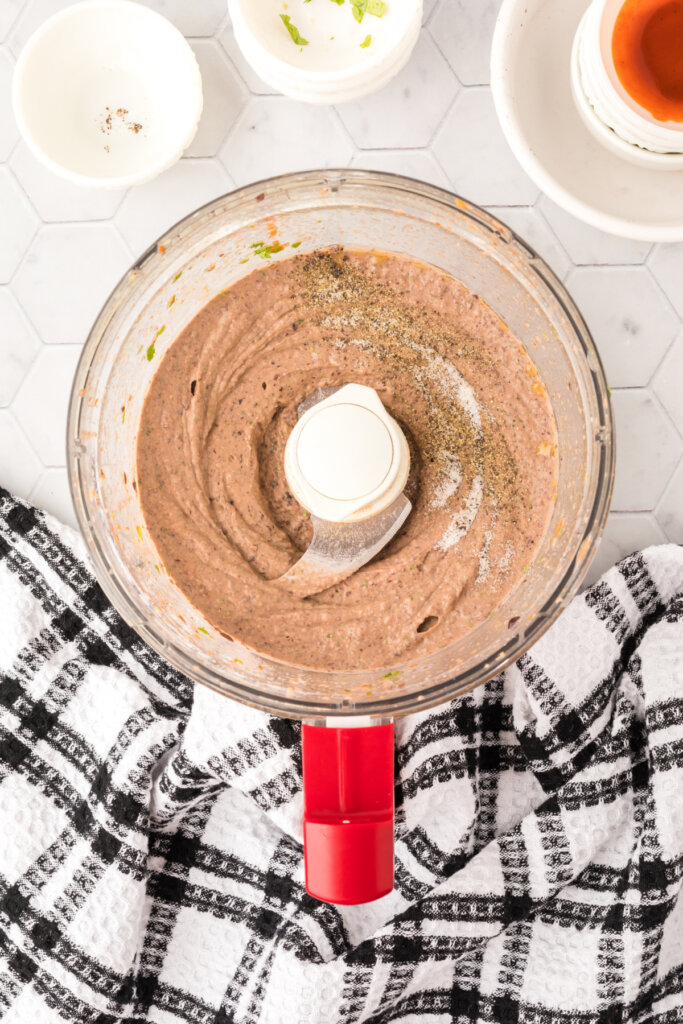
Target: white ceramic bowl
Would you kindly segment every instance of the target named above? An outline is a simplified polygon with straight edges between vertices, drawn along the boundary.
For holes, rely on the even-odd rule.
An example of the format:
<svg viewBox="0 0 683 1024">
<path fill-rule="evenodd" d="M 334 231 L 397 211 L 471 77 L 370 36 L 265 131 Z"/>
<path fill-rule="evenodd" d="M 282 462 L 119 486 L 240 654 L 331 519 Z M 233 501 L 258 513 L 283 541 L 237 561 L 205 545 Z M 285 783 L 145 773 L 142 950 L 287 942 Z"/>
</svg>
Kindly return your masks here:
<svg viewBox="0 0 683 1024">
<path fill-rule="evenodd" d="M 552 200 L 574 216 L 599 229 L 633 239 L 666 242 L 683 242 L 683 172 L 662 175 L 660 169 L 635 164 L 598 141 L 579 114 L 572 92 L 570 74 L 572 45 L 579 23 L 589 5 L 587 0 L 503 0 L 494 32 L 491 61 L 491 85 L 498 117 L 505 137 L 525 171 Z"/>
<path fill-rule="evenodd" d="M 624 88 L 617 74 L 612 55 L 612 38 L 617 17 L 623 4 L 623 0 L 594 0 L 583 17 L 576 34 L 572 57 L 572 85 L 581 116 L 589 106 L 587 125 L 593 132 L 595 119 L 607 128 L 607 133 L 599 133 L 598 138 L 626 158 L 642 165 L 663 169 L 680 169 L 683 165 L 683 124 L 658 122 L 651 113 L 637 103 Z"/>
<path fill-rule="evenodd" d="M 623 159 L 636 165 L 657 170 L 683 170 L 683 153 L 654 150 L 646 147 L 645 142 L 628 141 L 625 136 L 645 138 L 645 132 L 630 131 L 627 127 L 616 130 L 622 123 L 616 114 L 609 116 L 613 107 L 601 105 L 593 98 L 597 93 L 588 85 L 581 61 L 582 44 L 586 33 L 591 27 L 593 11 L 591 6 L 583 17 L 574 39 L 571 62 L 571 87 L 579 115 L 590 132 L 600 143 Z M 679 132 L 678 147 L 683 146 L 683 136 Z M 634 119 L 638 116 L 635 112 L 628 111 Z M 607 79 L 607 74 L 603 66 L 602 73 Z M 658 145 L 654 139 L 652 144 Z M 621 99 L 617 96 L 619 104 Z"/>
<path fill-rule="evenodd" d="M 308 41 L 305 46 L 296 46 L 279 18 L 284 6 L 278 0 L 227 0 L 236 40 L 246 60 L 264 81 L 280 92 L 298 101 L 321 105 L 328 105 L 358 100 L 384 87 L 406 64 L 418 39 L 422 18 L 423 0 L 387 0 L 387 12 L 380 18 L 367 14 L 360 24 L 353 18 L 350 6 L 328 2 L 308 5 L 308 0 L 290 0 L 287 10 L 293 24 Z M 362 45 L 368 36 L 372 38 L 369 46 Z"/>
<path fill-rule="evenodd" d="M 197 62 L 187 41 L 169 21 L 143 5 L 125 0 L 86 0 L 58 12 L 39 27 L 20 53 L 13 79 L 13 107 L 21 134 L 34 155 L 53 171 L 77 184 L 102 187 L 121 188 L 152 178 L 178 160 L 195 135 L 202 109 L 202 86 Z"/>
</svg>

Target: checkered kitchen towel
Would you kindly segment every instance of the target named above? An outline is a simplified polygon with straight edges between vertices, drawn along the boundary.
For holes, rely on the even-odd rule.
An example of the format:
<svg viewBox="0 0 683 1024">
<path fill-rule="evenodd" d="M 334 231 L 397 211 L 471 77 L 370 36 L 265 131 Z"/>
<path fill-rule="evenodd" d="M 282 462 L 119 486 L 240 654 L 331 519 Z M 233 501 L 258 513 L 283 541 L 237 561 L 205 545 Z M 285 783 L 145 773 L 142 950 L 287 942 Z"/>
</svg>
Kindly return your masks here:
<svg viewBox="0 0 683 1024">
<path fill-rule="evenodd" d="M 143 1022 L 221 1024 L 524 1022 L 534 1023 L 683 1022 L 683 549 L 663 546 L 626 559 L 570 607 L 542 641 L 512 669 L 466 697 L 398 723 L 396 888 L 393 894 L 365 907 L 337 909 L 307 897 L 303 885 L 299 732 L 297 724 L 264 716 L 192 685 L 153 654 L 112 610 L 89 570 L 81 543 L 74 533 L 0 491 L 0 1018 L 7 1024 Z"/>
</svg>

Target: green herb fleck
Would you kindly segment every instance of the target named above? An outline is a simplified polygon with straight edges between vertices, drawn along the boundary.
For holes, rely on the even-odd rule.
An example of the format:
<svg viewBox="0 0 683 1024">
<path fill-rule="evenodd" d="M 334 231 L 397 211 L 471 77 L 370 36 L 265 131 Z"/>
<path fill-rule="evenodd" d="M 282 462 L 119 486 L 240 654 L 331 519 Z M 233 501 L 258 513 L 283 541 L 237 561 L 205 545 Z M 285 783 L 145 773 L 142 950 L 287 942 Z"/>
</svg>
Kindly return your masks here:
<svg viewBox="0 0 683 1024">
<path fill-rule="evenodd" d="M 361 48 L 365 48 L 369 46 L 370 45 L 372 40 L 372 37 L 369 33 L 365 38 L 363 42 L 360 44 Z"/>
<path fill-rule="evenodd" d="M 342 4 L 346 1 L 344 0 L 333 0 L 331 1 L 335 3 L 339 6 L 344 5 Z"/>
<path fill-rule="evenodd" d="M 179 278 L 180 278 L 182 274 L 182 270 L 178 272 L 173 279 L 173 283 L 177 282 Z"/>
<path fill-rule="evenodd" d="M 150 361 L 154 358 L 155 352 L 155 343 L 158 338 L 165 330 L 165 325 L 162 326 L 157 332 L 154 339 L 146 351 L 146 356 L 148 361 Z"/>
<path fill-rule="evenodd" d="M 142 529 L 139 525 L 137 526 L 136 527 L 136 532 L 139 539 L 141 541 L 143 540 L 143 536 Z"/>
<path fill-rule="evenodd" d="M 298 29 L 291 22 L 290 16 L 286 14 L 280 14 L 280 17 L 294 43 L 301 46 L 308 45 L 309 41 L 303 37 L 301 35 Z"/>
<path fill-rule="evenodd" d="M 249 258 L 248 257 L 239 261 L 239 264 L 243 264 L 247 263 Z"/>
<path fill-rule="evenodd" d="M 256 243 L 251 246 L 254 250 L 254 255 L 258 256 L 263 259 L 270 259 L 273 254 L 281 252 L 285 247 L 275 240 L 272 244 L 267 245 L 261 242 Z"/>
<path fill-rule="evenodd" d="M 121 409 L 122 415 L 122 421 L 121 419 L 122 424 L 125 424 L 125 422 L 126 408 L 124 404 Z"/>
<path fill-rule="evenodd" d="M 210 637 L 212 635 L 203 627 L 197 627 L 197 631 L 198 631 Z"/>
<path fill-rule="evenodd" d="M 292 243 L 291 247 L 294 249 L 298 248 L 302 243 L 301 241 L 297 241 L 297 242 Z"/>
<path fill-rule="evenodd" d="M 174 293 L 170 298 L 167 304 L 167 308 L 171 308 L 175 302 L 176 297 Z"/>
<path fill-rule="evenodd" d="M 382 677 L 385 679 L 390 679 L 397 678 L 401 674 L 400 670 L 395 670 L 387 673 Z"/>
<path fill-rule="evenodd" d="M 385 12 L 385 5 L 384 0 L 351 0 L 354 18 L 361 23 L 365 14 L 367 13 L 381 18 Z"/>
</svg>

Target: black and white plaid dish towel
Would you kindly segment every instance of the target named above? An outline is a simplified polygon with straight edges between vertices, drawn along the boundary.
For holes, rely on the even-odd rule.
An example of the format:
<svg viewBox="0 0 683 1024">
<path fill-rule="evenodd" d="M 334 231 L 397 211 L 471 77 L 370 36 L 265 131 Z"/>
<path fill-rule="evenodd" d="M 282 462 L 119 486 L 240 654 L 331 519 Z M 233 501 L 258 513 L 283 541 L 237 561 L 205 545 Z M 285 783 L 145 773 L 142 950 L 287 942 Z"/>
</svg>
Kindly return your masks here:
<svg viewBox="0 0 683 1024">
<path fill-rule="evenodd" d="M 573 603 L 531 653 L 492 682 L 458 701 L 397 722 L 397 791 L 396 891 L 364 907 L 337 908 L 319 903 L 305 894 L 302 855 L 299 727 L 296 723 L 267 717 L 191 684 L 152 653 L 113 611 L 91 573 L 78 535 L 0 491 L 0 1018 L 7 1024 L 198 1022 L 202 1024 L 442 1024 L 479 1021 L 506 1024 L 617 1024 L 625 1021 L 672 1024 L 683 1019 L 683 549 L 664 545 L 628 558 Z"/>
</svg>

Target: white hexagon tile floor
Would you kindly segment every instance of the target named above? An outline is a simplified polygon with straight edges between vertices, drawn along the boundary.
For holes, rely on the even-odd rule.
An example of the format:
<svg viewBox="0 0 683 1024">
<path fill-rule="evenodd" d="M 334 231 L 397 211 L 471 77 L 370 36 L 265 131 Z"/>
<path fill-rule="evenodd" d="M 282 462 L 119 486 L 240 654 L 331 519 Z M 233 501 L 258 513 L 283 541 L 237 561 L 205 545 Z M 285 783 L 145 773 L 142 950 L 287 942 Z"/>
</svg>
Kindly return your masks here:
<svg viewBox="0 0 683 1024">
<path fill-rule="evenodd" d="M 668 539 L 683 542 L 683 245 L 655 246 L 606 235 L 575 220 L 544 197 L 517 164 L 498 127 L 488 86 L 488 54 L 499 0 L 426 0 L 423 33 L 409 65 L 384 91 L 361 102 L 330 109 L 305 106 L 279 96 L 246 65 L 236 45 L 224 0 L 144 0 L 170 18 L 190 40 L 203 73 L 205 113 L 187 158 L 156 180 L 123 193 L 84 190 L 55 178 L 38 163 L 18 137 L 10 105 L 11 71 L 30 32 L 67 0 L 0 0 L 0 483 L 73 522 L 65 468 L 64 429 L 70 384 L 80 349 L 99 306 L 124 270 L 160 233 L 192 209 L 237 186 L 281 172 L 321 166 L 362 167 L 404 173 L 460 193 L 487 207 L 538 250 L 573 294 L 595 335 L 613 392 L 617 425 L 618 463 L 613 509 L 591 577 L 634 548 Z"/>
</svg>

